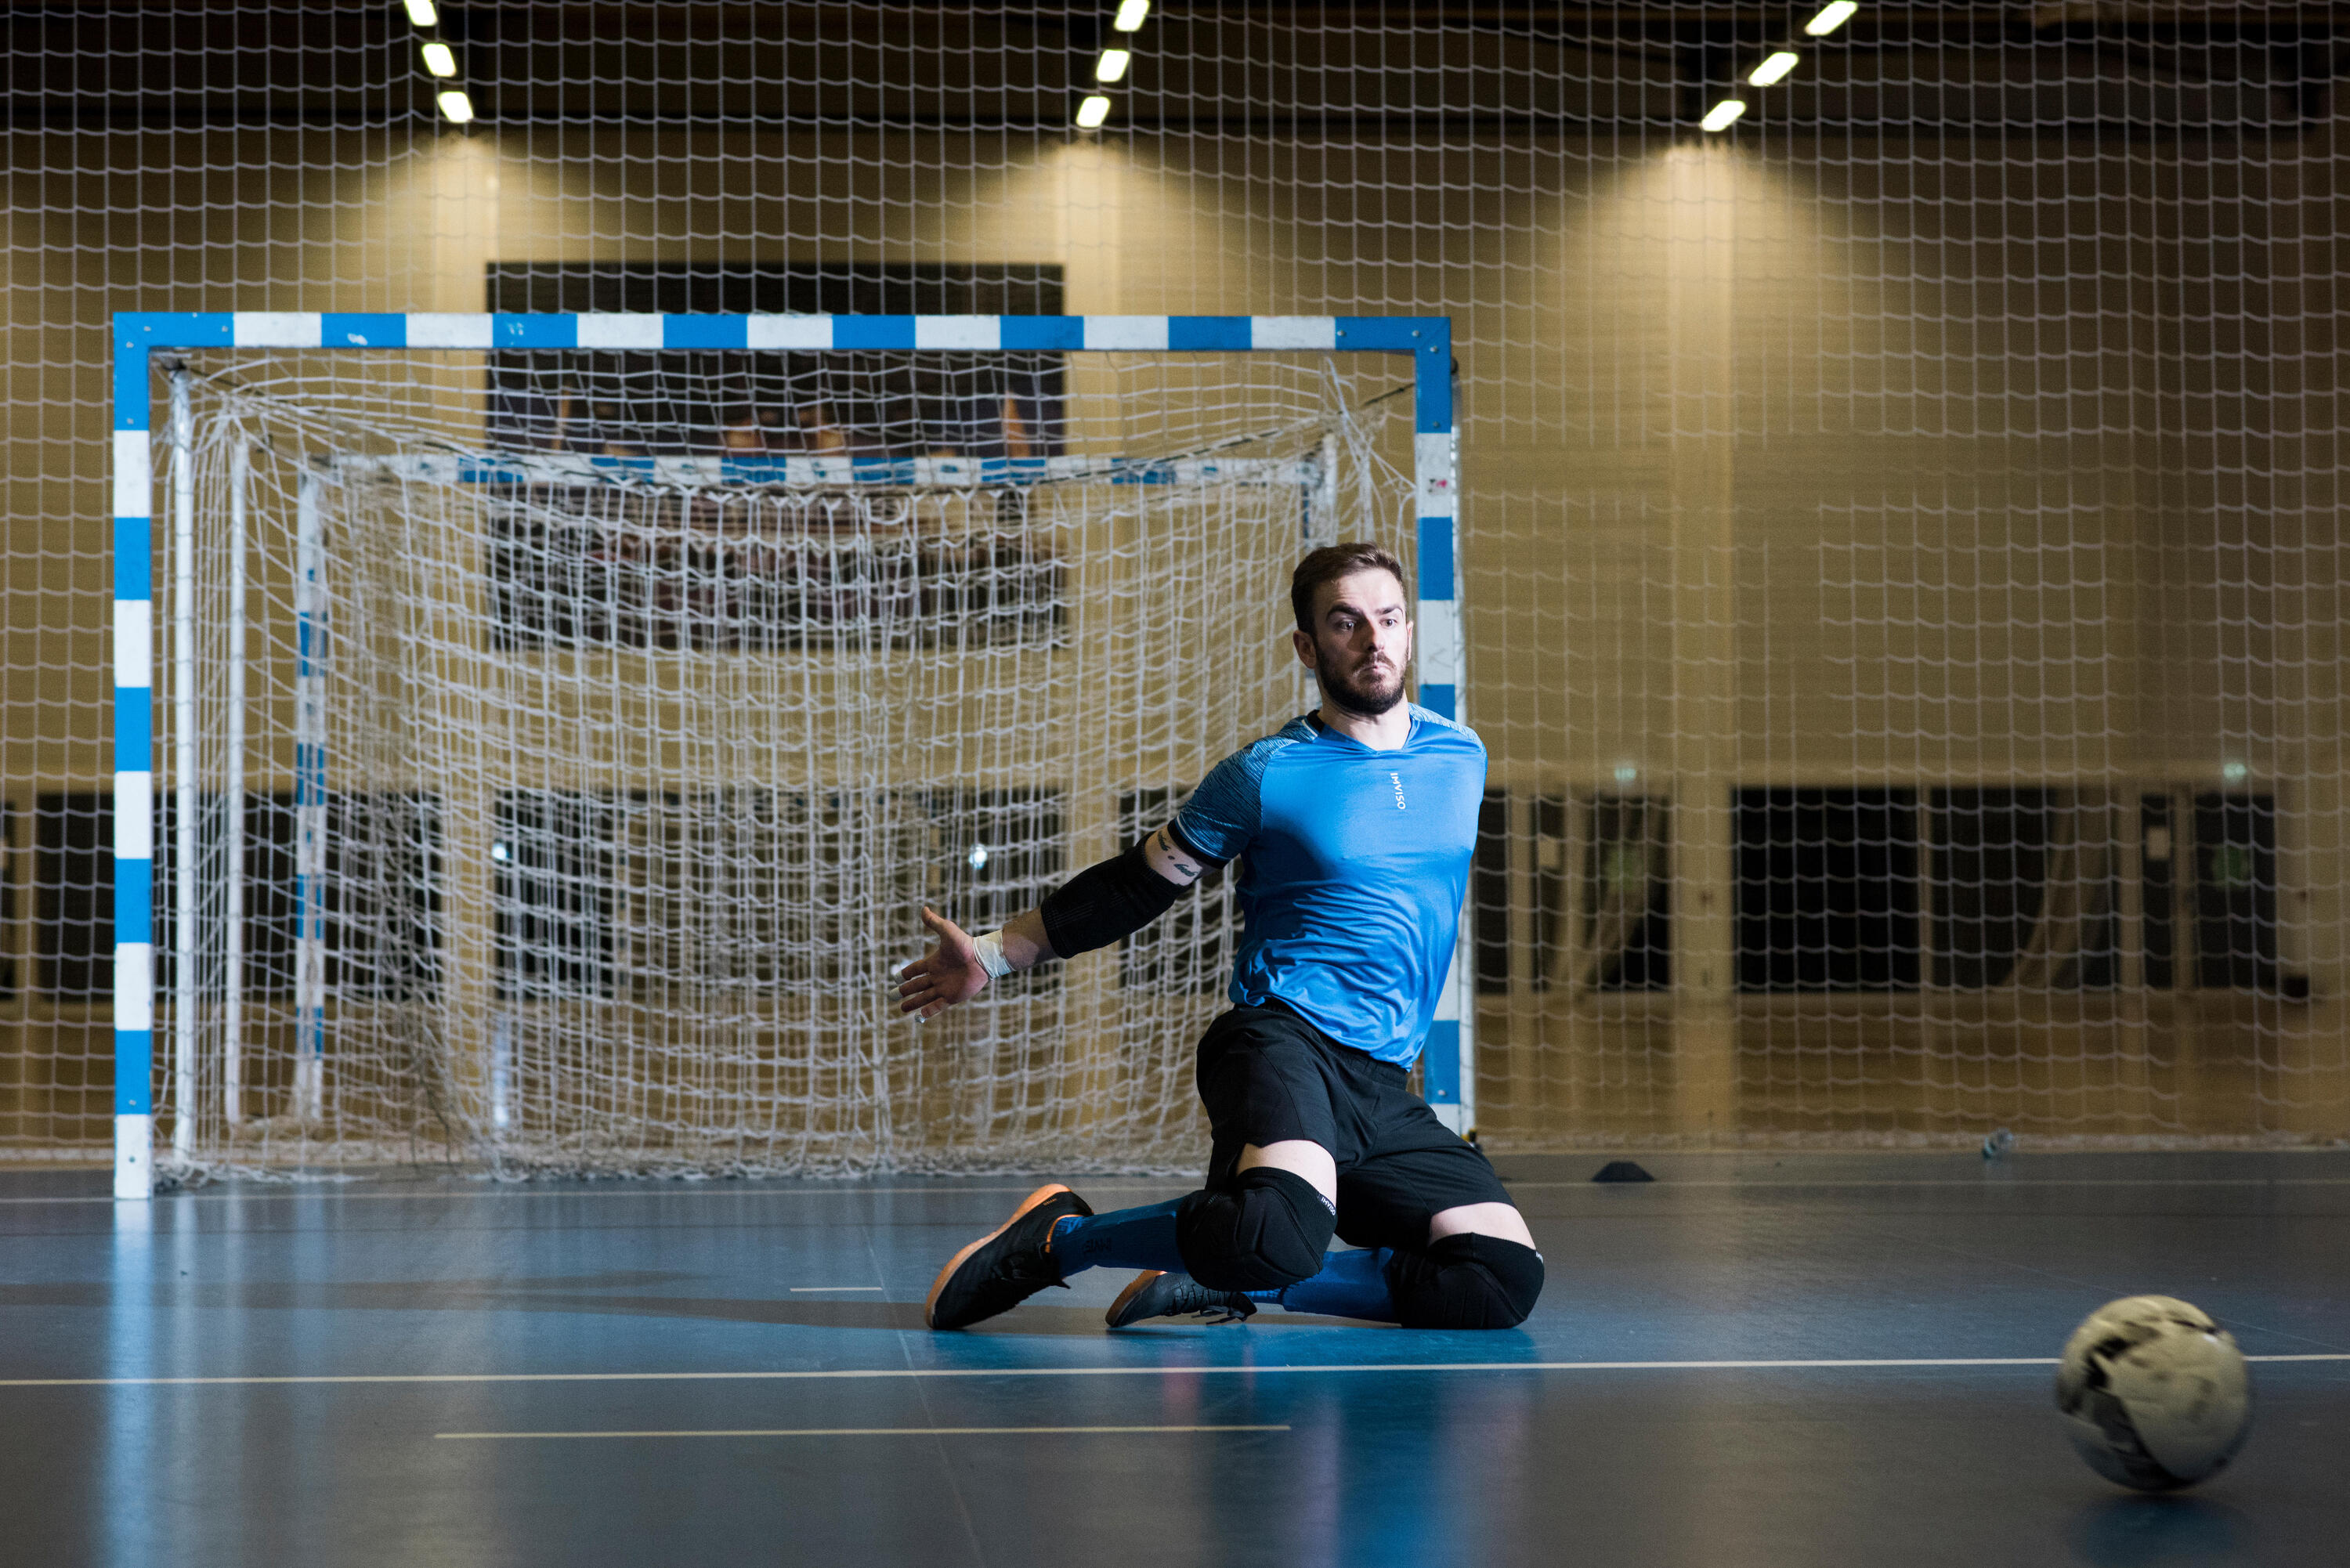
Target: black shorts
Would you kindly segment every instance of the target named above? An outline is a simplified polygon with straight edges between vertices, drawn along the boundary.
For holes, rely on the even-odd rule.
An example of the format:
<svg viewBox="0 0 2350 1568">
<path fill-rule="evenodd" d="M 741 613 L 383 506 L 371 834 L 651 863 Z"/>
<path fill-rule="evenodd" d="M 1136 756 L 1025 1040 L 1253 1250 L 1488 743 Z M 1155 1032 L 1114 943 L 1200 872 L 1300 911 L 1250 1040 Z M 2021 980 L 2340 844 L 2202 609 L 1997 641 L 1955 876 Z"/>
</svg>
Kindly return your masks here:
<svg viewBox="0 0 2350 1568">
<path fill-rule="evenodd" d="M 1212 1145 L 1207 1184 L 1213 1190 L 1230 1186 L 1243 1147 L 1305 1138 L 1332 1152 L 1337 1167 L 1336 1234 L 1353 1245 L 1425 1247 L 1431 1216 L 1463 1204 L 1513 1201 L 1483 1154 L 1443 1126 L 1424 1101 L 1409 1090 L 1406 1070 L 1336 1043 L 1293 1012 L 1278 1008 L 1236 1007 L 1213 1022 L 1199 1046 L 1196 1082 L 1211 1125 Z"/>
</svg>

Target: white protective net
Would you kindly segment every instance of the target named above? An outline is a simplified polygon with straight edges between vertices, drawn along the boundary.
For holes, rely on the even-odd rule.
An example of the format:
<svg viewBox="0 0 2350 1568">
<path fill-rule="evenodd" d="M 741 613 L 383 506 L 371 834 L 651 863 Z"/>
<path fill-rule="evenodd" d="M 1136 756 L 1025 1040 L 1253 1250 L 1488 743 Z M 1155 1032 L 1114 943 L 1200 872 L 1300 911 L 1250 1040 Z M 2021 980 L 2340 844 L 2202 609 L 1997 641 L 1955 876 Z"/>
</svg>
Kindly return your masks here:
<svg viewBox="0 0 2350 1568">
<path fill-rule="evenodd" d="M 1313 541 L 1409 538 L 1409 408 L 1390 364 L 1348 367 L 1333 356 L 691 355 L 483 357 L 197 355 L 182 368 L 192 459 L 184 484 L 159 443 L 160 533 L 192 542 L 191 576 L 158 603 L 165 646 L 159 687 L 159 1136 L 181 1168 L 261 1169 L 406 1158 L 601 1173 L 1191 1165 L 1201 1144 L 1190 1051 L 1222 999 L 1233 915 L 1222 879 L 1170 920 L 1117 949 L 1001 982 L 961 1012 L 920 1029 L 897 1016 L 889 971 L 921 949 L 920 906 L 985 930 L 1160 820 L 1216 760 L 1311 704 L 1310 679 L 1286 649 L 1288 567 Z"/>
<path fill-rule="evenodd" d="M 1466 709 L 1494 762 L 1474 910 L 1478 1121 L 1490 1146 L 1972 1143 L 2000 1126 L 2043 1142 L 2328 1140 L 2350 1137 L 2350 810 L 2343 790 L 2350 567 L 2339 539 L 2350 147 L 2340 111 L 2341 5 L 2080 0 L 1997 5 L 1867 4 L 1824 36 L 1808 4 L 1157 5 L 1128 34 L 1113 0 L 914 6 L 878 0 L 447 0 L 421 29 L 391 0 L 154 0 L 0 7 L 12 94 L 5 149 L 5 556 L 0 721 L 8 879 L 0 892 L 0 1158 L 102 1157 L 111 1132 L 109 319 L 115 311 L 1446 315 L 1459 358 Z M 1070 123 L 1108 44 L 1131 53 L 1098 131 Z M 445 119 L 419 49 L 447 44 L 474 118 Z M 352 417 L 443 425 L 349 392 Z M 499 417 L 551 436 L 556 410 L 525 401 Z M 1700 118 L 1733 90 L 1748 112 L 1717 135 Z M 1775 86 L 1748 78 L 1783 44 L 1799 57 Z M 368 452 L 338 431 L 303 450 Z M 495 980 L 488 941 L 460 962 Z"/>
</svg>

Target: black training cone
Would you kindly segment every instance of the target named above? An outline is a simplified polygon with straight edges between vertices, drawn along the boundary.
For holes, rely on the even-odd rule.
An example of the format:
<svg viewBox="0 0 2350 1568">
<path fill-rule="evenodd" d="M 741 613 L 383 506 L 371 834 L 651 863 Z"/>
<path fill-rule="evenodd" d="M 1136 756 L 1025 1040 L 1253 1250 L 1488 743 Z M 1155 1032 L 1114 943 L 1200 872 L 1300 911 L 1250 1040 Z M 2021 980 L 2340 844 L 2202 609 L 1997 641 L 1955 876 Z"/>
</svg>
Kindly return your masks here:
<svg viewBox="0 0 2350 1568">
<path fill-rule="evenodd" d="M 1650 1182 L 1657 1179 L 1637 1163 L 1627 1160 L 1613 1160 L 1604 1166 L 1591 1179 L 1599 1183 L 1633 1183 Z"/>
</svg>

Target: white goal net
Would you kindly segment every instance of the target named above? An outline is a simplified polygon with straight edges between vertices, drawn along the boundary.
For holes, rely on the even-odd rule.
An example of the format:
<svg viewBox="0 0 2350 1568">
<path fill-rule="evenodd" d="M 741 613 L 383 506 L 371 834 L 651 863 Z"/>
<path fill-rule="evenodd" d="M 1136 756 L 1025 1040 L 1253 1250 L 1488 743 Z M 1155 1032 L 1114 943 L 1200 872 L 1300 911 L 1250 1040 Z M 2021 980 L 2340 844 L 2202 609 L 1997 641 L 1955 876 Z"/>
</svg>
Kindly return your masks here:
<svg viewBox="0 0 2350 1568">
<path fill-rule="evenodd" d="M 1372 536 L 1409 557 L 1409 406 L 1394 367 L 1315 355 L 215 354 L 166 363 L 172 419 L 157 438 L 157 1137 L 168 1168 L 279 1169 L 393 1159 L 589 1173 L 1192 1165 L 1201 1147 L 1190 1051 L 1222 1000 L 1234 916 L 1222 881 L 1123 946 L 996 985 L 975 1004 L 920 1029 L 897 1017 L 889 970 L 920 950 L 920 906 L 986 929 L 1161 819 L 1215 761 L 1314 701 L 1286 647 L 1288 569 L 1311 543 Z"/>
</svg>

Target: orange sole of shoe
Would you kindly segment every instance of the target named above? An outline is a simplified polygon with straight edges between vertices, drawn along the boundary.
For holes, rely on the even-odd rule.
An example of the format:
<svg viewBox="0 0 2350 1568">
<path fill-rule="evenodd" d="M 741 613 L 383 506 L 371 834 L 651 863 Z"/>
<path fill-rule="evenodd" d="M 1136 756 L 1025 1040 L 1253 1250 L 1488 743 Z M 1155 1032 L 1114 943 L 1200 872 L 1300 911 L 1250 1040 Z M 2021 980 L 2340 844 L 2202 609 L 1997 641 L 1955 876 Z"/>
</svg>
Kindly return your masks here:
<svg viewBox="0 0 2350 1568">
<path fill-rule="evenodd" d="M 1063 1184 L 1047 1183 L 1029 1194 L 1008 1219 L 994 1231 L 966 1245 L 954 1255 L 938 1274 L 926 1299 L 925 1309 L 925 1325 L 935 1328 L 933 1314 L 938 1296 L 954 1272 L 976 1251 L 999 1236 L 1024 1215 L 1055 1194 L 1072 1190 Z"/>
<path fill-rule="evenodd" d="M 1134 1298 L 1163 1275 L 1163 1271 L 1147 1271 L 1139 1274 L 1124 1288 L 1105 1314 L 1105 1323 L 1113 1327 L 1118 1326 L 1119 1316 Z"/>
</svg>

